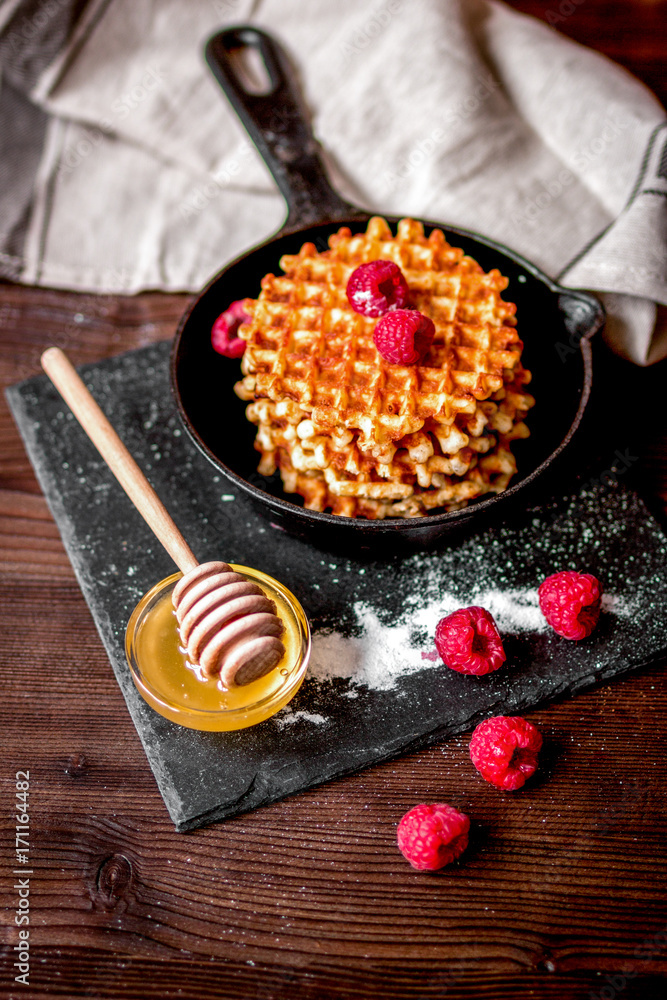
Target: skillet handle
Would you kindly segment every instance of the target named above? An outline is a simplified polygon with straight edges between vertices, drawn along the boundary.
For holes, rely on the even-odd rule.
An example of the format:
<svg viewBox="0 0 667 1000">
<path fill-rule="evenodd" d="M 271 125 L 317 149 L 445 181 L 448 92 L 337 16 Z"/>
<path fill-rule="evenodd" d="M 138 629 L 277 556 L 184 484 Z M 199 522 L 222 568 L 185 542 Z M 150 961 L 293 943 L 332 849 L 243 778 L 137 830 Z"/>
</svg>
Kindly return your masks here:
<svg viewBox="0 0 667 1000">
<path fill-rule="evenodd" d="M 316 223 L 359 216 L 368 217 L 361 209 L 343 200 L 331 187 L 322 164 L 295 76 L 282 49 L 268 34 L 252 26 L 241 26 L 223 30 L 209 39 L 205 51 L 208 64 L 266 163 L 287 202 L 288 214 L 280 233 Z M 244 87 L 233 66 L 230 53 L 247 47 L 254 48 L 263 59 L 270 81 L 270 89 L 265 93 L 251 93 Z"/>
</svg>

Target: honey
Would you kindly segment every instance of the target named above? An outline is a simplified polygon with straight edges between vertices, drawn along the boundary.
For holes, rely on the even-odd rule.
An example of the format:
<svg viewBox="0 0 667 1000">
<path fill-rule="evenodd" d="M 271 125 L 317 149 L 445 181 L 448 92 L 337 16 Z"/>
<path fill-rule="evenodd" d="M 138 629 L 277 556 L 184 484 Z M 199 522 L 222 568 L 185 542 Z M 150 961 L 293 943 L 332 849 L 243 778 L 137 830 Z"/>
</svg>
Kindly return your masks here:
<svg viewBox="0 0 667 1000">
<path fill-rule="evenodd" d="M 160 582 L 142 598 L 131 616 L 126 635 L 126 652 L 135 685 L 148 703 L 162 715 L 186 727 L 210 731 L 235 730 L 256 724 L 272 716 L 294 696 L 305 676 L 310 649 L 310 632 L 306 617 L 298 601 L 282 584 L 259 571 L 232 564 L 232 569 L 258 585 L 276 605 L 277 613 L 284 625 L 283 641 L 286 651 L 282 659 L 272 671 L 249 684 L 222 689 L 217 680 L 203 679 L 197 668 L 191 665 L 182 649 L 172 602 L 172 590 L 181 575 L 177 573 Z"/>
</svg>

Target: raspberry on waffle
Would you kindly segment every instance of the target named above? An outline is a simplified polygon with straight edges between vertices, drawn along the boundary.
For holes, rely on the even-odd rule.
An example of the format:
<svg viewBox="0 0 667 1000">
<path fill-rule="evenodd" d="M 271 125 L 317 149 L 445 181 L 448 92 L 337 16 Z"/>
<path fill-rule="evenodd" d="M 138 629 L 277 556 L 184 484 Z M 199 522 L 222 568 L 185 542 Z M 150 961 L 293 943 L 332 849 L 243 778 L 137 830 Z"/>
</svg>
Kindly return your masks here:
<svg viewBox="0 0 667 1000">
<path fill-rule="evenodd" d="M 511 440 L 529 435 L 523 419 L 535 400 L 524 391 L 531 375 L 521 365 L 522 344 L 515 329 L 515 306 L 499 296 L 508 283 L 496 269 L 486 273 L 474 260 L 448 245 L 440 229 L 425 237 L 420 222 L 400 220 L 395 238 L 384 219 L 372 218 L 365 234 L 354 235 L 345 227 L 329 239 L 330 250 L 319 254 L 313 244 L 305 243 L 298 254 L 281 258 L 282 276 L 266 275 L 258 299 L 243 301 L 249 320 L 238 331 L 246 346 L 237 394 L 249 403 L 246 416 L 259 426 L 255 445 L 262 455 L 258 471 L 268 475 L 279 467 L 285 490 L 303 495 L 307 508 L 355 517 L 420 516 L 435 509 L 453 509 L 478 496 L 504 489 L 517 469 L 510 448 Z M 378 319 L 353 310 L 346 293 L 349 277 L 359 265 L 381 259 L 395 262 L 410 288 L 410 304 L 432 320 L 436 330 L 431 346 L 417 364 L 394 364 L 381 357 L 372 339 Z"/>
</svg>

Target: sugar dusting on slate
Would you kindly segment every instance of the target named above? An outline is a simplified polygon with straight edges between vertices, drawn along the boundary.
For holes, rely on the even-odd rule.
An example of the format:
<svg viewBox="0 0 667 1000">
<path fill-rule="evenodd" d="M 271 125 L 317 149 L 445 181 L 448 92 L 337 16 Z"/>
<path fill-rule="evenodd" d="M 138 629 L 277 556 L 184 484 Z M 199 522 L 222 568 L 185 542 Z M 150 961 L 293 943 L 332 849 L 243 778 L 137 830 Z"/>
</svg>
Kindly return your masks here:
<svg viewBox="0 0 667 1000">
<path fill-rule="evenodd" d="M 407 561 L 404 568 L 413 585 L 413 591 L 406 595 L 403 612 L 393 618 L 391 624 L 382 621 L 377 609 L 368 601 L 359 600 L 352 603 L 356 625 L 351 636 L 329 627 L 314 632 L 309 678 L 317 682 L 346 679 L 352 684 L 380 691 L 395 688 L 400 679 L 419 671 L 442 666 L 434 644 L 435 627 L 440 619 L 460 608 L 475 605 L 486 608 L 493 616 L 502 636 L 550 631 L 539 607 L 537 588 L 543 576 L 532 587 L 492 586 L 487 561 L 488 553 L 474 543 L 469 545 L 467 565 L 473 564 L 478 571 L 478 581 L 471 589 L 463 588 L 454 593 L 455 565 L 451 557 L 420 554 Z M 628 618 L 632 613 L 634 602 L 612 592 L 603 595 L 603 610 L 619 618 Z"/>
<path fill-rule="evenodd" d="M 549 628 L 539 609 L 536 590 L 523 589 L 499 590 L 486 589 L 472 594 L 463 605 L 460 598 L 446 593 L 439 599 L 417 610 L 408 609 L 403 617 L 393 625 L 384 625 L 372 607 L 364 602 L 355 603 L 354 608 L 360 635 L 349 637 L 330 629 L 314 633 L 309 676 L 316 681 L 344 678 L 356 685 L 363 685 L 376 690 L 388 690 L 395 687 L 399 679 L 420 670 L 428 669 L 428 660 L 440 663 L 437 654 L 433 655 L 435 627 L 441 618 L 463 606 L 477 605 L 490 610 L 502 635 L 524 632 L 543 632 Z M 613 594 L 605 596 L 604 607 L 620 618 L 632 613 L 629 604 Z M 424 632 L 429 637 L 424 641 Z"/>
<path fill-rule="evenodd" d="M 318 725 L 323 725 L 327 723 L 327 718 L 318 713 L 312 713 L 305 711 L 294 711 L 288 704 L 279 714 L 274 717 L 276 723 L 280 728 L 300 722 L 306 722 Z"/>
</svg>

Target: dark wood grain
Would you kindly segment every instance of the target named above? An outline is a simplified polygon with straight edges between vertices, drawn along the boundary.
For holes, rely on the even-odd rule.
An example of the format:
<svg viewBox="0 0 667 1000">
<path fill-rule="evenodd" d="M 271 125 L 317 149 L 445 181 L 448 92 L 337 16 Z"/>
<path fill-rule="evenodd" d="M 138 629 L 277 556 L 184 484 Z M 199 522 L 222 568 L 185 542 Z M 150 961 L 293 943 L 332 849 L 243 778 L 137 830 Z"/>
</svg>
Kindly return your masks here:
<svg viewBox="0 0 667 1000">
<path fill-rule="evenodd" d="M 509 0 L 509 6 L 543 21 L 575 41 L 601 52 L 626 68 L 651 88 L 663 104 L 667 104 L 667 82 L 665 76 L 665 54 L 667 34 L 667 14 L 664 0 Z"/>
<path fill-rule="evenodd" d="M 466 736 L 186 836 L 174 832 L 53 522 L 4 401 L 0 402 L 0 629 L 4 686 L 1 700 L 3 809 L 0 824 L 3 920 L 0 967 L 1 997 L 208 998 L 271 1000 L 485 998 L 489 1000 L 665 997 L 667 973 L 667 686 L 662 665 L 531 714 L 546 739 L 540 778 L 516 796 L 501 794 L 478 778 L 467 758 Z M 39 372 L 39 352 L 50 343 L 62 345 L 78 364 L 170 337 L 187 300 L 185 296 L 102 297 L 0 285 L 0 378 L 4 386 Z M 667 504 L 667 412 L 664 407 L 665 363 L 644 372 L 607 357 L 599 369 L 601 425 L 622 433 L 639 457 L 631 471 L 634 483 L 660 514 Z M 557 27 L 621 61 L 665 98 L 665 3 L 584 1 Z M 396 822 L 417 801 L 448 800 L 475 816 L 471 847 L 460 863 L 435 875 L 414 873 L 395 849 Z M 14 953 L 14 773 L 25 768 L 31 773 L 31 987 L 12 986 Z M 558 3 L 514 2 L 513 6 L 542 17 Z"/>
</svg>

